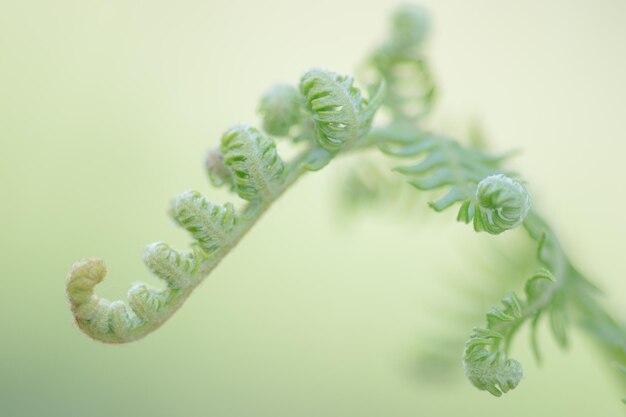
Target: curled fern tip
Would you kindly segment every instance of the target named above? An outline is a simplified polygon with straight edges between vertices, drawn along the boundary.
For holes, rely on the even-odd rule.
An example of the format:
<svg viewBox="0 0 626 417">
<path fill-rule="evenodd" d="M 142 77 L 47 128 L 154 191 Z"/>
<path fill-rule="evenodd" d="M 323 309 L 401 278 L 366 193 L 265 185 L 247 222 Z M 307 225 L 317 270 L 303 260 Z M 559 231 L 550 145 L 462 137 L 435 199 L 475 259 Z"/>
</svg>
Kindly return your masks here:
<svg viewBox="0 0 626 417">
<path fill-rule="evenodd" d="M 480 181 L 476 189 L 475 199 L 466 200 L 459 210 L 458 220 L 467 223 L 473 220 L 475 231 L 485 231 L 491 234 L 499 234 L 516 227 L 524 221 L 531 207 L 530 195 L 522 184 L 502 174 L 495 174 L 487 177 Z"/>
</svg>

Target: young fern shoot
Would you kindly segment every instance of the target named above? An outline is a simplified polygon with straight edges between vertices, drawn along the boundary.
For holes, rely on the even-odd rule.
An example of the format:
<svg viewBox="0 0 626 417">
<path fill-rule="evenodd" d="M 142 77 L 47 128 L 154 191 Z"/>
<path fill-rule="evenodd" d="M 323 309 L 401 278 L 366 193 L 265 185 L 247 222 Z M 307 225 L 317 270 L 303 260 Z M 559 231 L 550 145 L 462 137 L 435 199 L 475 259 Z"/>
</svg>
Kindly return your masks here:
<svg viewBox="0 0 626 417">
<path fill-rule="evenodd" d="M 78 326 L 91 338 L 110 343 L 124 343 L 139 339 L 156 329 L 178 309 L 193 290 L 219 263 L 248 231 L 275 200 L 305 172 L 322 168 L 341 152 L 359 145 L 364 139 L 383 94 L 384 83 L 380 84 L 374 96 L 369 100 L 363 97 L 350 78 L 320 69 L 313 69 L 303 75 L 298 93 L 291 89 L 272 89 L 262 102 L 265 130 L 285 134 L 293 129 L 312 139 L 293 161 L 285 162 L 278 155 L 274 140 L 264 133 L 250 126 L 238 125 L 227 130 L 222 137 L 220 147 L 211 151 L 207 159 L 207 167 L 211 181 L 215 185 L 226 185 L 248 204 L 238 212 L 230 202 L 222 205 L 208 200 L 196 191 L 188 191 L 173 201 L 170 213 L 175 222 L 187 230 L 194 240 L 191 252 L 180 253 L 161 241 L 148 245 L 144 254 L 144 262 L 151 272 L 166 283 L 165 289 L 156 289 L 143 284 L 136 284 L 128 291 L 128 302 L 118 301 L 111 302 L 96 295 L 93 290 L 106 274 L 104 262 L 97 258 L 88 258 L 75 263 L 67 278 L 67 294 Z M 285 118 L 284 102 L 289 103 L 287 110 L 292 112 Z"/>
<path fill-rule="evenodd" d="M 576 268 L 564 252 L 555 233 L 531 206 L 531 197 L 521 179 L 504 167 L 508 155 L 493 155 L 422 127 L 436 99 L 436 88 L 423 50 L 429 27 L 426 13 L 416 6 L 403 6 L 395 13 L 389 39 L 368 58 L 364 73 L 376 86 L 368 99 L 354 86 L 352 78 L 321 69 L 312 69 L 303 74 L 298 87 L 283 85 L 273 86 L 261 99 L 262 130 L 243 125 L 234 126 L 224 133 L 219 147 L 210 151 L 206 160 L 207 171 L 212 185 L 227 187 L 247 203 L 238 211 L 232 203 L 218 204 L 210 201 L 196 191 L 187 191 L 172 202 L 170 213 L 175 222 L 188 231 L 194 241 L 190 251 L 180 253 L 161 241 L 147 246 L 143 260 L 150 271 L 166 283 L 164 290 L 137 283 L 128 291 L 128 301 L 109 301 L 96 295 L 93 288 L 104 279 L 106 272 L 103 260 L 89 257 L 74 264 L 67 278 L 67 294 L 78 326 L 88 335 L 103 342 L 124 343 L 139 339 L 159 327 L 181 306 L 194 289 L 234 247 L 271 205 L 304 173 L 321 169 L 339 155 L 374 147 L 399 164 L 394 171 L 418 190 L 445 190 L 430 206 L 439 213 L 459 203 L 457 219 L 466 224 L 472 223 L 474 231 L 497 235 L 522 225 L 537 246 L 536 271 L 526 282 L 523 299 L 512 291 L 486 315 L 486 325 L 472 330 L 462 355 L 465 374 L 473 385 L 498 397 L 519 385 L 523 375 L 522 364 L 507 355 L 515 334 L 526 321 L 531 325 L 531 341 L 536 357 L 540 357 L 536 333 L 537 325 L 545 316 L 559 345 L 565 346 L 572 318 L 598 342 L 616 363 L 626 366 L 626 331 L 623 325 L 611 317 L 597 301 L 595 288 Z M 302 148 L 291 162 L 281 159 L 272 136 L 286 138 Z M 370 129 L 375 115 L 380 107 L 390 116 L 388 124 Z"/>
</svg>

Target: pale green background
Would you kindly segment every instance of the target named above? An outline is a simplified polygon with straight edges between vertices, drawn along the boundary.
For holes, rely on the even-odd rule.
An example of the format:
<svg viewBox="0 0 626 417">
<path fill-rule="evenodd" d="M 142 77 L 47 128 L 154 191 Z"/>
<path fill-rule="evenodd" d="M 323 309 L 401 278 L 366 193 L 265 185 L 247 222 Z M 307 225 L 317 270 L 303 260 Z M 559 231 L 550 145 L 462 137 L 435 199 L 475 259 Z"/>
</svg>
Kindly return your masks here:
<svg viewBox="0 0 626 417">
<path fill-rule="evenodd" d="M 220 198 L 206 184 L 201 161 L 204 152 L 232 122 L 255 122 L 256 99 L 270 83 L 296 82 L 301 71 L 315 65 L 351 73 L 369 49 L 382 39 L 395 1 L 182 1 L 0 0 L 0 24 L 0 416 L 155 416 L 389 417 L 420 416 L 606 416 L 623 414 L 622 392 L 591 342 L 576 332 L 569 352 L 559 351 L 549 335 L 542 336 L 546 365 L 536 368 L 522 334 L 514 353 L 525 366 L 526 378 L 514 392 L 499 400 L 474 389 L 463 379 L 460 364 L 452 380 L 444 384 L 416 379 L 410 369 L 418 351 L 429 343 L 439 312 L 462 307 L 464 299 L 450 283 L 481 274 L 467 254 L 473 243 L 485 239 L 453 221 L 453 213 L 401 220 L 393 213 L 360 215 L 355 221 L 336 215 L 335 178 L 344 162 L 306 178 L 280 200 L 254 230 L 161 330 L 141 341 L 120 347 L 92 342 L 74 327 L 64 294 L 64 277 L 73 261 L 94 254 L 106 259 L 111 275 L 98 289 L 104 296 L 120 298 L 136 278 L 155 283 L 139 260 L 144 244 L 161 239 L 183 248 L 189 237 L 170 223 L 165 213 L 169 199 L 190 187 Z M 482 121 L 496 150 L 524 149 L 515 164 L 528 181 L 537 204 L 555 224 L 573 258 L 607 291 L 607 302 L 619 318 L 625 318 L 624 220 L 626 56 L 626 2 L 619 0 L 572 1 L 435 0 L 422 2 L 433 12 L 434 30 L 429 50 L 442 92 L 438 118 L 456 132 L 474 116 Z"/>
</svg>

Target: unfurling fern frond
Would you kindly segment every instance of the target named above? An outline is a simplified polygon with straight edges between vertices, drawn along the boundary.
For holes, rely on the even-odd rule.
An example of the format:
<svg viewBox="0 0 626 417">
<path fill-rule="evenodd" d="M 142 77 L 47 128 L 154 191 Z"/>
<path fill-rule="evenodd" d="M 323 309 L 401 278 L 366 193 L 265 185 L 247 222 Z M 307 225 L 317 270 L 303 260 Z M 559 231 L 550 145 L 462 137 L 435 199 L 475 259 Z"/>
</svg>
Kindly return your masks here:
<svg viewBox="0 0 626 417">
<path fill-rule="evenodd" d="M 465 374 L 473 385 L 479 389 L 488 391 L 495 396 L 500 396 L 517 386 L 523 377 L 523 371 L 519 362 L 513 359 L 508 359 L 503 351 L 496 350 L 490 352 L 490 348 L 497 343 L 500 343 L 503 337 L 500 333 L 480 328 L 475 328 L 472 333 L 468 342 L 466 343 L 464 355 L 464 364 Z"/>
<path fill-rule="evenodd" d="M 430 205 L 437 211 L 442 211 L 455 203 L 474 198 L 477 184 L 485 178 L 495 174 L 502 173 L 500 165 L 504 158 L 491 156 L 481 151 L 461 146 L 458 142 L 426 133 L 405 136 L 396 141 L 385 141 L 380 143 L 381 150 L 391 156 L 406 158 L 412 158 L 424 156 L 418 163 L 397 167 L 396 171 L 407 176 L 410 184 L 421 190 L 431 190 L 440 188 L 445 186 L 451 188 L 444 196 Z"/>
<path fill-rule="evenodd" d="M 554 278 L 549 271 L 540 271 L 528 280 L 525 288 L 526 300 L 522 301 L 516 294 L 512 292 L 502 300 L 502 307 L 494 308 L 487 313 L 487 324 L 485 328 L 474 328 L 465 346 L 463 357 L 463 362 L 466 375 L 473 385 L 482 390 L 486 390 L 495 396 L 499 396 L 516 387 L 523 376 L 523 371 L 519 362 L 506 356 L 508 349 L 515 331 L 529 318 L 533 318 L 533 341 L 534 339 L 535 326 L 539 316 L 550 304 L 551 300 L 555 293 Z"/>
<path fill-rule="evenodd" d="M 147 246 L 144 255 L 144 262 L 150 271 L 165 282 L 165 288 L 158 289 L 142 284 L 134 284 L 128 292 L 128 301 L 108 301 L 94 294 L 94 287 L 105 278 L 106 270 L 102 259 L 88 258 L 74 264 L 67 278 L 66 290 L 77 324 L 88 335 L 103 342 L 122 343 L 139 339 L 157 328 L 177 310 L 192 291 L 217 265 L 254 224 L 268 207 L 305 171 L 318 169 L 325 165 L 342 149 L 338 148 L 330 152 L 316 144 L 329 143 L 328 135 L 333 132 L 342 132 L 338 137 L 355 144 L 364 138 L 379 103 L 382 87 L 371 101 L 365 100 L 353 86 L 350 78 L 322 70 L 314 70 L 305 74 L 307 98 L 310 108 L 308 117 L 303 105 L 305 99 L 296 88 L 281 88 L 273 92 L 274 96 L 266 100 L 262 109 L 266 131 L 286 135 L 295 125 L 300 132 L 311 131 L 310 121 L 314 119 L 319 128 L 309 133 L 318 137 L 288 164 L 279 157 L 274 140 L 253 127 L 242 125 L 234 126 L 223 134 L 219 148 L 210 151 L 205 162 L 210 181 L 215 186 L 227 186 L 248 203 L 238 212 L 232 203 L 218 204 L 210 201 L 194 190 L 185 193 L 173 201 L 169 212 L 176 223 L 186 229 L 194 240 L 191 252 L 179 253 L 161 241 Z M 287 95 L 292 97 L 291 106 L 281 102 Z M 333 119 L 342 122 L 334 125 Z"/>
<path fill-rule="evenodd" d="M 94 287 L 103 280 L 106 273 L 106 268 L 102 260 L 95 258 L 87 258 L 74 264 L 67 280 L 67 293 L 76 322 L 83 332 L 101 341 L 114 343 L 124 340 L 135 340 L 133 333 L 144 323 L 126 303 L 120 301 L 112 303 L 95 295 L 93 291 Z"/>
<path fill-rule="evenodd" d="M 300 86 L 307 108 L 312 114 L 319 146 L 331 153 L 335 153 L 345 147 L 355 143 L 369 131 L 373 118 L 382 100 L 384 89 L 384 83 L 380 84 L 372 97 L 368 100 L 362 97 L 360 90 L 354 86 L 352 78 L 320 69 L 314 69 L 306 72 L 301 79 Z"/>
<path fill-rule="evenodd" d="M 523 222 L 530 209 L 530 195 L 522 184 L 502 174 L 488 176 L 480 181 L 477 187 L 475 198 L 466 200 L 459 209 L 458 220 L 468 223 L 473 219 L 474 229 L 479 232 L 486 231 L 491 234 L 498 234 L 516 227 Z"/>
<path fill-rule="evenodd" d="M 161 241 L 147 246 L 144 255 L 144 262 L 150 271 L 166 283 L 165 289 L 155 289 L 142 284 L 136 284 L 129 290 L 127 303 L 120 301 L 110 302 L 95 295 L 92 290 L 105 277 L 106 271 L 103 261 L 95 258 L 89 258 L 74 265 L 67 279 L 67 291 L 77 323 L 82 330 L 93 338 L 106 342 L 115 343 L 128 342 L 140 338 L 157 328 L 174 313 L 194 288 L 219 262 L 255 221 L 248 219 L 247 223 L 241 224 L 239 215 L 231 203 L 221 205 L 209 201 L 198 192 L 190 191 L 173 200 L 170 213 L 175 222 L 189 231 L 195 242 L 193 252 L 179 253 Z M 218 186 L 229 182 L 241 197 L 249 201 L 253 207 L 268 203 L 284 190 L 286 177 L 286 166 L 277 154 L 274 142 L 251 127 L 237 126 L 227 131 L 224 135 L 220 149 L 212 152 L 207 163 L 211 181 Z"/>
<path fill-rule="evenodd" d="M 435 211 L 442 211 L 458 202 L 463 202 L 458 215 L 458 220 L 467 223 L 473 220 L 475 231 L 486 231 L 491 234 L 498 234 L 515 227 L 522 223 L 530 208 L 530 196 L 522 184 L 502 174 L 501 164 L 505 157 L 494 157 L 476 149 L 464 147 L 455 141 L 427 133 L 399 134 L 390 134 L 381 128 L 372 133 L 379 136 L 378 144 L 381 150 L 389 156 L 404 158 L 423 157 L 417 163 L 396 167 L 396 171 L 407 176 L 410 184 L 421 190 L 432 190 L 444 187 L 450 187 L 446 194 L 430 205 Z"/>
<path fill-rule="evenodd" d="M 626 332 L 622 323 L 613 319 L 592 296 L 595 287 L 576 269 L 562 248 L 555 233 L 537 213 L 531 210 L 529 192 L 502 167 L 505 157 L 490 155 L 480 149 L 462 146 L 458 141 L 422 130 L 421 122 L 433 105 L 436 89 L 423 51 L 429 25 L 426 14 L 419 8 L 405 5 L 395 14 L 390 39 L 371 55 L 367 68 L 378 82 L 369 99 L 364 98 L 349 77 L 318 69 L 309 70 L 302 76 L 299 87 L 279 86 L 273 88 L 262 98 L 259 110 L 263 120 L 263 132 L 249 126 L 234 126 L 223 135 L 220 146 L 207 154 L 206 167 L 212 185 L 228 187 L 245 201 L 238 211 L 232 203 L 220 204 L 211 202 L 195 191 L 186 192 L 172 203 L 171 214 L 175 221 L 189 232 L 194 240 L 191 251 L 181 253 L 160 242 L 148 245 L 143 260 L 150 271 L 165 282 L 165 286 L 159 289 L 138 283 L 130 288 L 127 301 L 108 301 L 96 295 L 93 289 L 107 274 L 103 261 L 90 257 L 74 264 L 67 278 L 67 294 L 78 326 L 88 335 L 103 342 L 122 343 L 138 339 L 157 328 L 177 310 L 193 290 L 221 261 L 277 198 L 305 172 L 321 169 L 339 154 L 375 146 L 390 157 L 415 160 L 395 169 L 416 188 L 424 190 L 446 189 L 446 193 L 429 205 L 438 212 L 462 202 L 458 219 L 467 223 L 472 220 L 475 230 L 498 234 L 522 224 L 532 239 L 539 243 L 535 263 L 544 268 L 527 281 L 524 301 L 513 292 L 502 300 L 502 306 L 488 311 L 486 327 L 474 329 L 465 345 L 463 360 L 466 375 L 475 386 L 499 396 L 517 386 L 523 375 L 520 363 L 506 356 L 516 331 L 530 320 L 532 345 L 537 357 L 536 326 L 542 317 L 547 316 L 556 339 L 562 345 L 566 344 L 570 309 L 578 315 L 578 322 L 611 353 L 617 363 L 626 363 Z M 274 140 L 265 133 L 300 142 L 295 158 L 287 163 L 279 157 Z M 390 122 L 386 127 L 370 130 L 375 113 L 381 105 L 387 110 Z M 358 196 L 390 195 L 365 187 Z"/>
<path fill-rule="evenodd" d="M 154 243 L 147 246 L 144 255 L 144 262 L 151 272 L 166 283 L 166 287 L 162 289 L 151 288 L 142 283 L 133 285 L 128 293 L 128 302 L 116 301 L 112 303 L 94 294 L 92 289 L 105 278 L 106 269 L 102 260 L 95 258 L 88 258 L 75 264 L 67 278 L 67 293 L 77 322 L 80 328 L 91 337 L 108 343 L 121 343 L 136 340 L 157 328 L 174 313 L 188 295 L 208 272 L 214 268 L 224 255 L 240 237 L 238 233 L 245 229 L 238 229 L 238 215 L 231 204 L 219 205 L 211 202 L 196 192 L 187 192 L 173 201 L 171 212 L 173 219 L 190 232 L 196 243 L 193 252 L 180 253 L 161 242 Z"/>
<path fill-rule="evenodd" d="M 464 261 L 459 269 L 458 264 L 445 264 L 445 270 L 439 272 L 435 278 L 447 278 L 448 298 L 446 302 L 438 301 L 432 309 L 432 322 L 437 324 L 428 336 L 428 341 L 418 348 L 418 354 L 414 369 L 417 377 L 426 382 L 452 383 L 456 381 L 460 355 L 467 340 L 467 330 L 484 320 L 485 316 L 484 308 L 485 300 L 499 300 L 510 288 L 522 286 L 537 268 L 535 257 L 536 245 L 520 232 L 506 239 L 480 239 L 484 242 L 474 242 L 470 245 L 462 245 L 463 258 L 473 267 L 468 269 Z M 424 334 L 419 339 L 423 341 Z"/>
</svg>

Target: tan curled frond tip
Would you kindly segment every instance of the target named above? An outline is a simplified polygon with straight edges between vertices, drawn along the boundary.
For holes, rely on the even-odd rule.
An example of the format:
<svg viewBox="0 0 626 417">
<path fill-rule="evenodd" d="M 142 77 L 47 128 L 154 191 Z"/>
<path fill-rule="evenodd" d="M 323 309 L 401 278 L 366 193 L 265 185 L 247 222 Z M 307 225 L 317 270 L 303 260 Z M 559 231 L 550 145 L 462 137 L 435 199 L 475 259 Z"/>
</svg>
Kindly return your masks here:
<svg viewBox="0 0 626 417">
<path fill-rule="evenodd" d="M 94 293 L 94 287 L 103 280 L 107 271 L 104 263 L 100 258 L 90 257 L 75 263 L 67 277 L 66 289 L 72 312 L 77 323 L 83 332 L 94 339 L 107 343 L 124 343 L 139 339 L 152 331 L 162 324 L 176 309 L 180 292 L 174 292 L 170 289 L 160 290 L 151 289 L 142 284 L 134 284 L 129 291 L 129 299 L 132 309 L 127 302 L 119 301 L 110 301 L 100 297 Z"/>
</svg>

